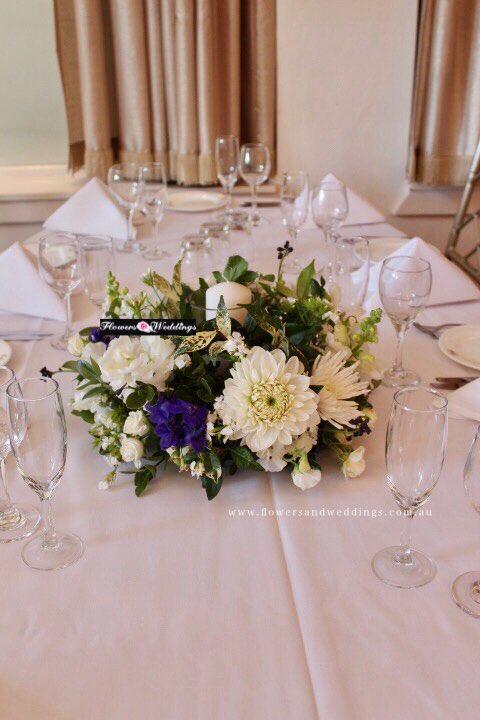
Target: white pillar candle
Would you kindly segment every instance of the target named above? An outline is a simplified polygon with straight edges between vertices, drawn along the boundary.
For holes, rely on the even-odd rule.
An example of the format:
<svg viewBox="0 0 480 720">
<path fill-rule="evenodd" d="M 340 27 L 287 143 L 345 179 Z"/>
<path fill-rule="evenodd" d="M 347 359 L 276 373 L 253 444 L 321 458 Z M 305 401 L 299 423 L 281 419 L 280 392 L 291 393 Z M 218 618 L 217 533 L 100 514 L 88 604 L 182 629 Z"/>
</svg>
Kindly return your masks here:
<svg viewBox="0 0 480 720">
<path fill-rule="evenodd" d="M 206 291 L 206 320 L 210 320 L 216 318 L 216 312 L 221 296 L 223 296 L 227 309 L 231 318 L 237 320 L 242 325 L 247 315 L 247 310 L 243 308 L 239 308 L 238 305 L 243 304 L 249 304 L 252 299 L 252 294 L 249 288 L 236 282 L 226 281 L 209 287 Z"/>
</svg>

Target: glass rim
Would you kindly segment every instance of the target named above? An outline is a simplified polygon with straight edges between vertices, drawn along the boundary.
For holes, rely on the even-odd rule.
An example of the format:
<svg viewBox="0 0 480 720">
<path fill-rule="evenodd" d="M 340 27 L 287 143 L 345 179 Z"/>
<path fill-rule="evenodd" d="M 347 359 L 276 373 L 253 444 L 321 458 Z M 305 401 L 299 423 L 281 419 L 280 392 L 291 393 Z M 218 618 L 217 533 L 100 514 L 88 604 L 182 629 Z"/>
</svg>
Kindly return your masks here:
<svg viewBox="0 0 480 720">
<path fill-rule="evenodd" d="M 52 244 L 57 244 L 56 239 L 64 238 L 72 244 L 79 245 L 78 236 L 73 233 L 57 231 L 47 231 L 42 233 L 39 239 L 39 245 L 45 246 L 49 242 Z"/>
<path fill-rule="evenodd" d="M 431 270 L 431 263 L 423 258 L 412 256 L 401 255 L 397 255 L 393 257 L 385 258 L 382 262 L 382 266 L 390 270 L 401 273 L 414 273 L 425 272 Z M 389 266 L 389 262 L 397 260 L 407 260 L 405 259 L 419 261 L 424 264 L 424 268 L 413 269 L 409 270 L 407 269 L 397 268 Z"/>
<path fill-rule="evenodd" d="M 246 148 L 263 148 L 268 149 L 268 147 L 265 143 L 257 142 L 253 142 L 249 143 L 246 143 L 242 144 L 241 149 Z"/>
<path fill-rule="evenodd" d="M 142 166 L 141 165 L 141 164 L 135 162 L 129 161 L 125 162 L 121 162 L 112 164 L 109 168 L 109 172 L 112 170 L 120 171 L 123 168 L 131 168 L 136 167 L 137 169 Z"/>
<path fill-rule="evenodd" d="M 57 381 L 52 378 L 44 377 L 37 377 L 29 376 L 31 377 L 19 378 L 15 378 L 9 385 L 6 390 L 8 397 L 17 402 L 29 403 L 47 399 L 59 390 L 59 385 Z M 21 387 L 22 384 L 29 381 L 41 381 L 47 384 L 53 384 L 53 388 L 47 393 L 41 397 L 28 399 L 15 397 L 12 393 L 12 389 L 15 384 Z"/>
<path fill-rule="evenodd" d="M 365 242 L 369 247 L 370 243 L 369 238 L 362 235 L 349 237 L 344 237 L 335 233 L 336 237 L 334 239 L 334 243 L 340 243 L 345 242 L 349 244 L 360 241 Z"/>
<path fill-rule="evenodd" d="M 87 235 L 82 235 L 78 238 L 82 247 L 89 244 L 89 241 L 94 241 L 98 240 L 100 243 L 111 244 L 113 245 L 113 240 L 111 236 L 105 235 L 101 235 L 89 234 Z M 96 243 L 90 242 L 91 245 L 94 245 Z"/>
<path fill-rule="evenodd" d="M 8 371 L 9 374 L 10 372 L 10 377 L 4 382 L 0 382 L 0 389 L 5 388 L 3 387 L 8 388 L 9 384 L 15 380 L 15 374 L 13 370 L 6 365 L 0 365 L 0 372 L 4 370 Z"/>
<path fill-rule="evenodd" d="M 434 389 L 421 386 L 409 386 L 395 391 L 393 398 L 394 404 L 398 406 L 401 409 L 407 412 L 418 413 L 435 413 L 444 412 L 448 406 L 448 399 L 441 393 Z M 437 408 L 414 408 L 410 407 L 406 404 L 401 402 L 401 396 L 408 392 L 422 392 L 434 396 L 443 402 L 442 406 Z"/>
</svg>

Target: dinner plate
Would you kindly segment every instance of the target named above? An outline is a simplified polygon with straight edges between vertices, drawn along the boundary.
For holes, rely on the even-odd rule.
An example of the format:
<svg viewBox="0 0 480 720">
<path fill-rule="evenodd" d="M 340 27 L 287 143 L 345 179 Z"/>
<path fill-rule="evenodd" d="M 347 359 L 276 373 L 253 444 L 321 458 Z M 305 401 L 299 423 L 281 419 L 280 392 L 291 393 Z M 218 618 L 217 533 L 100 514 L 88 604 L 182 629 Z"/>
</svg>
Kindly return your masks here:
<svg viewBox="0 0 480 720">
<path fill-rule="evenodd" d="M 168 194 L 168 209 L 173 211 L 191 213 L 209 211 L 220 209 L 226 205 L 226 196 L 219 193 L 197 190 L 183 191 L 173 192 Z"/>
<path fill-rule="evenodd" d="M 10 345 L 4 340 L 0 339 L 0 365 L 6 365 L 10 359 L 12 354 L 12 349 Z"/>
<path fill-rule="evenodd" d="M 403 246 L 405 243 L 409 242 L 410 238 L 396 237 L 368 237 L 369 241 L 370 251 L 370 259 L 371 263 L 376 263 L 380 262 Z"/>
<path fill-rule="evenodd" d="M 480 370 L 480 325 L 468 324 L 450 328 L 442 333 L 438 342 L 440 350 L 448 357 L 458 363 L 473 369 Z"/>
</svg>

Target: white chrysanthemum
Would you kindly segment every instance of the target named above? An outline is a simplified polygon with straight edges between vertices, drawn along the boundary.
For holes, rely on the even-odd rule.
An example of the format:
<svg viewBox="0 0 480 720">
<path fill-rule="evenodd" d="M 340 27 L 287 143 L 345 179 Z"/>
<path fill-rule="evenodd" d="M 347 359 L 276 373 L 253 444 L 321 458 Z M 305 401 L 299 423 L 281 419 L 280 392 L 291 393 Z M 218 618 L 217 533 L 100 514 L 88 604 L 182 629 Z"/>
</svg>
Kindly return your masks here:
<svg viewBox="0 0 480 720">
<path fill-rule="evenodd" d="M 159 390 L 163 390 L 167 379 L 173 369 L 173 353 L 175 346 L 171 341 L 157 336 L 139 338 L 127 336 L 122 336 L 111 341 L 105 353 L 98 361 L 102 374 L 102 380 L 109 383 L 114 391 L 118 390 L 124 386 L 134 387 L 138 381 L 152 384 Z"/>
<path fill-rule="evenodd" d="M 369 388 L 369 383 L 360 381 L 357 362 L 349 366 L 345 366 L 345 361 L 349 355 L 349 351 L 341 351 L 333 354 L 329 352 L 317 358 L 314 364 L 310 381 L 311 386 L 323 386 L 318 395 L 318 411 L 321 419 L 329 422 L 338 429 L 344 426 L 352 427 L 351 421 L 359 415 L 359 409 L 357 403 L 351 399 L 367 392 Z"/>
<path fill-rule="evenodd" d="M 224 393 L 215 407 L 225 426 L 233 431 L 229 436 L 231 440 L 240 439 L 255 453 L 271 447 L 277 442 L 287 445 L 308 428 L 315 426 L 319 421 L 315 394 L 309 387 L 309 378 L 303 374 L 304 368 L 297 357 L 292 357 L 287 361 L 285 354 L 279 349 L 269 352 L 259 347 L 254 347 L 247 356 L 236 362 L 231 370 L 231 378 L 226 380 Z"/>
</svg>

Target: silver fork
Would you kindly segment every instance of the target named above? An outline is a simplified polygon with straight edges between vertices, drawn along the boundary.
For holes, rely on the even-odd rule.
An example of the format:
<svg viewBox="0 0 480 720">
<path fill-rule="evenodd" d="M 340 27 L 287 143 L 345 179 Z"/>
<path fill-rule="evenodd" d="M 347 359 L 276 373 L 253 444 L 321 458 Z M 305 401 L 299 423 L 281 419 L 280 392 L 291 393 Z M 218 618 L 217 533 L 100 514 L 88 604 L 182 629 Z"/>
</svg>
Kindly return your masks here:
<svg viewBox="0 0 480 720">
<path fill-rule="evenodd" d="M 434 326 L 429 326 L 423 325 L 417 322 L 414 322 L 413 325 L 418 330 L 435 338 L 438 339 L 444 330 L 448 328 L 458 326 L 462 323 L 445 323 L 440 325 Z"/>
</svg>

